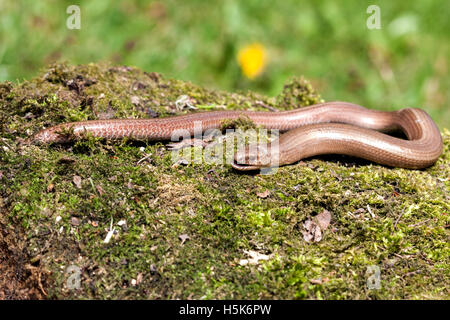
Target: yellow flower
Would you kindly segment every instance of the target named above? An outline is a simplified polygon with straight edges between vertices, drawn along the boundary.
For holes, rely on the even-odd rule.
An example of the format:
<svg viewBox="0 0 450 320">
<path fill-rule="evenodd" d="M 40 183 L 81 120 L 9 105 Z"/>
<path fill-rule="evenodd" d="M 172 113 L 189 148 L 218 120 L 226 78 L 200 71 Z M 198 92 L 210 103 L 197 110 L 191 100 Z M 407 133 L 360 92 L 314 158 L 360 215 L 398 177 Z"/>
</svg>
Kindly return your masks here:
<svg viewBox="0 0 450 320">
<path fill-rule="evenodd" d="M 242 71 L 245 76 L 250 79 L 253 79 L 262 73 L 266 65 L 267 60 L 265 47 L 259 43 L 254 43 L 249 45 L 248 45 L 239 50 L 238 55 L 238 61 Z"/>
</svg>

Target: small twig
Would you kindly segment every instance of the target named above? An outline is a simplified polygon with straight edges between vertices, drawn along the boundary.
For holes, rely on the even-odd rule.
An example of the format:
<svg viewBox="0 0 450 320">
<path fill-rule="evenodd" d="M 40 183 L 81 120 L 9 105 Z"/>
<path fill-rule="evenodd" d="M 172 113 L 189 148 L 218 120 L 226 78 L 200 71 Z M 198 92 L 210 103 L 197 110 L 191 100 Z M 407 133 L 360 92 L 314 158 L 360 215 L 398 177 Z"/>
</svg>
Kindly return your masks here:
<svg viewBox="0 0 450 320">
<path fill-rule="evenodd" d="M 145 157 L 144 157 L 140 159 L 137 163 L 138 164 L 139 164 L 144 161 L 148 159 L 148 158 L 152 156 L 152 153 L 147 154 Z"/>
<path fill-rule="evenodd" d="M 41 272 L 39 270 L 38 272 L 38 284 L 41 291 L 44 295 L 45 296 L 47 296 L 47 294 L 43 287 L 42 282 L 41 276 Z"/>
<path fill-rule="evenodd" d="M 215 177 L 216 175 L 217 180 L 221 180 L 221 178 L 220 177 L 214 169 L 211 169 L 206 173 L 211 174 L 209 173 L 214 173 Z"/>
<path fill-rule="evenodd" d="M 278 112 L 279 111 L 278 109 L 266 104 L 263 102 L 258 100 L 254 103 L 265 108 L 269 110 L 274 112 Z"/>
<path fill-rule="evenodd" d="M 177 110 L 182 110 L 186 108 L 186 107 L 189 109 L 197 109 L 193 104 L 194 100 L 187 95 L 181 95 L 176 101 L 175 103 Z"/>
<path fill-rule="evenodd" d="M 421 273 L 422 272 L 419 268 L 419 270 L 414 270 L 416 271 L 409 272 L 406 274 L 404 275 L 406 276 L 410 276 Z"/>
<path fill-rule="evenodd" d="M 356 218 L 349 210 L 347 213 L 347 215 L 348 213 L 351 217 Z"/>
<path fill-rule="evenodd" d="M 412 225 L 408 225 L 409 228 L 414 228 L 421 225 L 426 223 L 431 220 L 432 220 L 431 218 L 429 219 L 427 219 L 418 223 Z"/>
<path fill-rule="evenodd" d="M 91 177 L 88 178 L 90 179 L 88 179 L 94 191 L 98 196 L 99 194 L 99 193 L 95 186 Z"/>
<path fill-rule="evenodd" d="M 10 150 L 14 149 L 11 147 L 12 146 L 7 143 L 5 138 L 4 138 L 2 139 L 4 144 L 8 147 L 9 147 Z"/>
<path fill-rule="evenodd" d="M 370 206 L 368 204 L 367 207 L 368 211 L 372 218 L 373 219 L 375 219 L 375 216 L 371 210 Z"/>
<path fill-rule="evenodd" d="M 113 236 L 115 229 L 113 226 L 113 218 L 111 218 L 110 227 L 104 240 L 103 243 L 109 243 L 112 236 Z"/>
<path fill-rule="evenodd" d="M 401 258 L 401 259 L 405 259 L 405 257 L 399 254 L 395 253 L 394 254 L 395 256 Z"/>
<path fill-rule="evenodd" d="M 396 228 L 398 223 L 403 215 L 405 211 L 405 209 L 403 209 L 399 216 L 396 220 L 394 224 L 394 229 Z"/>
<path fill-rule="evenodd" d="M 37 272 L 38 284 L 38 286 L 40 290 L 44 296 L 47 296 L 47 292 L 45 291 L 43 287 L 41 273 L 42 273 L 40 269 L 37 267 L 31 265 L 27 265 L 26 268 L 31 271 L 31 270 Z"/>
</svg>

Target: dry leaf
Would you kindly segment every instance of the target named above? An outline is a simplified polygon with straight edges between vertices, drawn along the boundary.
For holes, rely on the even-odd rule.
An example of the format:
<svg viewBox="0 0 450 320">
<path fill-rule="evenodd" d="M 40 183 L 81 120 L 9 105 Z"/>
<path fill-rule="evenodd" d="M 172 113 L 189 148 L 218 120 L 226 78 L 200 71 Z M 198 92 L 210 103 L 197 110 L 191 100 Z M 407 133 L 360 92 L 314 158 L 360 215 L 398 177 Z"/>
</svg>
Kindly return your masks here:
<svg viewBox="0 0 450 320">
<path fill-rule="evenodd" d="M 305 221 L 304 226 L 305 231 L 304 229 L 302 232 L 304 239 L 307 242 L 319 242 L 322 238 L 322 233 L 319 225 L 314 222 L 313 221 L 309 219 Z"/>
<path fill-rule="evenodd" d="M 331 221 L 331 213 L 327 210 L 323 210 L 323 211 L 311 220 L 312 219 L 307 219 L 304 224 L 304 229 L 302 232 L 305 242 L 318 242 L 322 240 L 322 233 L 328 228 Z"/>
<path fill-rule="evenodd" d="M 73 178 L 73 182 L 77 188 L 81 189 L 81 184 L 82 180 L 80 176 L 75 175 Z"/>
<path fill-rule="evenodd" d="M 143 274 L 141 273 L 140 272 L 137 276 L 136 281 L 136 285 L 138 285 L 142 282 L 143 278 Z"/>
<path fill-rule="evenodd" d="M 121 220 L 116 224 L 121 227 L 124 232 L 127 232 L 128 230 L 128 226 L 126 220 Z"/>
<path fill-rule="evenodd" d="M 140 98 L 137 96 L 131 96 L 130 100 L 132 101 L 130 102 L 136 106 L 138 106 L 140 103 Z"/>
<path fill-rule="evenodd" d="M 323 278 L 313 279 L 309 281 L 313 284 L 322 284 L 327 282 L 330 280 L 326 277 Z"/>
<path fill-rule="evenodd" d="M 181 244 L 185 244 L 183 243 L 188 240 L 189 239 L 190 239 L 188 235 L 187 234 L 183 234 L 178 236 L 181 241 Z"/>
<path fill-rule="evenodd" d="M 100 196 L 102 196 L 104 192 L 101 186 L 99 184 L 98 186 L 97 184 L 96 189 Z"/>
<path fill-rule="evenodd" d="M 54 190 L 54 185 L 55 184 L 51 183 L 47 186 L 47 192 L 53 192 Z"/>
<path fill-rule="evenodd" d="M 266 189 L 264 192 L 259 193 L 255 194 L 260 198 L 266 198 L 270 195 L 270 191 Z"/>
<path fill-rule="evenodd" d="M 331 221 L 331 213 L 327 210 L 323 210 L 320 214 L 316 216 L 317 221 L 322 231 L 325 231 L 328 227 Z"/>
<path fill-rule="evenodd" d="M 80 219 L 76 218 L 77 217 L 72 217 L 71 220 L 71 225 L 75 226 L 79 226 L 81 223 Z"/>
</svg>

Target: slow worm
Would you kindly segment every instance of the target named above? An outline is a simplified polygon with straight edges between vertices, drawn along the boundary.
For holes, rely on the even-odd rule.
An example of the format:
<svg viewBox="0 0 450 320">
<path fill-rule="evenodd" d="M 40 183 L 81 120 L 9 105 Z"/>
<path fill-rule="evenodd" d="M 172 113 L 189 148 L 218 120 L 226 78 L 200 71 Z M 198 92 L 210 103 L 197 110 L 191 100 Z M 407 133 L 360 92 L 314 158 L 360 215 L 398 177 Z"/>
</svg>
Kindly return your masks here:
<svg viewBox="0 0 450 320">
<path fill-rule="evenodd" d="M 277 157 L 278 165 L 290 164 L 308 157 L 324 154 L 343 154 L 363 158 L 383 165 L 415 169 L 424 168 L 433 165 L 441 154 L 443 149 L 442 139 L 438 128 L 429 115 L 421 109 L 407 108 L 391 112 L 372 110 L 348 102 L 328 102 L 298 109 L 278 112 L 226 111 L 201 112 L 159 119 L 135 119 L 93 120 L 60 124 L 43 130 L 34 135 L 31 140 L 36 144 L 62 143 L 74 138 L 81 138 L 87 131 L 95 137 L 102 137 L 108 139 L 120 139 L 125 137 L 155 141 L 170 140 L 175 130 L 186 130 L 193 136 L 195 127 L 200 124 L 203 131 L 210 129 L 220 128 L 226 119 L 237 119 L 242 116 L 247 117 L 257 125 L 270 129 L 277 129 L 285 133 L 280 136 L 276 150 L 269 144 L 265 151 L 247 146 L 241 149 L 235 154 L 233 167 L 238 170 L 254 170 L 273 165 L 270 158 L 260 155 L 268 150 Z M 391 136 L 385 132 L 402 131 L 408 139 L 403 139 Z"/>
</svg>

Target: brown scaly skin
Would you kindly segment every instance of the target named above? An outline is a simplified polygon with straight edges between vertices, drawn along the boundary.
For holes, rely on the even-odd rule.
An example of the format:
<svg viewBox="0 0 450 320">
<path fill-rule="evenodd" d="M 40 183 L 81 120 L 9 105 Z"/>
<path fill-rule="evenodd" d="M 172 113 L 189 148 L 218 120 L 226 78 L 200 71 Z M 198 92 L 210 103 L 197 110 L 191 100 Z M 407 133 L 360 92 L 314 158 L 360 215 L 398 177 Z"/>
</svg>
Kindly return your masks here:
<svg viewBox="0 0 450 320">
<path fill-rule="evenodd" d="M 269 145 L 269 154 L 262 154 L 260 148 L 250 146 L 240 150 L 236 154 L 232 166 L 238 170 L 253 170 L 265 167 L 289 164 L 310 156 L 325 154 L 343 154 L 359 157 L 389 166 L 416 169 L 428 167 L 434 163 L 442 153 L 443 145 L 439 130 L 429 115 L 424 110 L 408 108 L 392 112 L 372 110 L 346 102 L 328 102 L 294 110 L 278 112 L 228 111 L 203 112 L 160 119 L 126 119 L 85 121 L 62 124 L 40 131 L 30 139 L 35 144 L 62 143 L 73 139 L 82 138 L 87 132 L 95 137 L 110 139 L 130 138 L 157 141 L 169 140 L 175 136 L 192 136 L 199 130 L 203 132 L 209 129 L 219 129 L 224 120 L 247 117 L 256 124 L 268 129 L 277 129 L 285 133 L 280 136 L 277 147 Z M 383 133 L 399 129 L 404 132 L 408 140 L 393 137 Z"/>
</svg>

